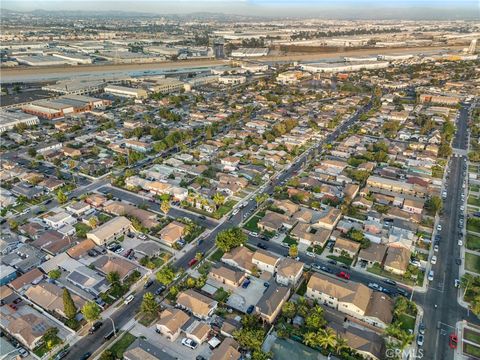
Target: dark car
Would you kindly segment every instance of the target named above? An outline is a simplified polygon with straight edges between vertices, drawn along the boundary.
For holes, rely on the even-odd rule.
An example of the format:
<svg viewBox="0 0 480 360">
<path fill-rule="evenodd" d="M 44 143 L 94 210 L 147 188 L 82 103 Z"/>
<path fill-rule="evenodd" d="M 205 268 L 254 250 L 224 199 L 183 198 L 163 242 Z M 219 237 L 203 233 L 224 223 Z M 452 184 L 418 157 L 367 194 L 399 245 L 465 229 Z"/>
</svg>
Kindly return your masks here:
<svg viewBox="0 0 480 360">
<path fill-rule="evenodd" d="M 320 269 L 321 270 L 328 273 L 332 273 L 332 270 L 329 268 L 325 266 L 321 266 Z"/>
<path fill-rule="evenodd" d="M 349 270 L 350 268 L 350 266 L 345 264 L 341 264 L 340 267 L 344 269 Z"/>
<path fill-rule="evenodd" d="M 103 323 L 100 321 L 96 322 L 95 322 L 89 330 L 89 334 L 93 334 L 95 332 L 101 327 Z"/>
<path fill-rule="evenodd" d="M 248 287 L 251 282 L 249 279 L 246 279 L 243 283 L 242 285 L 242 289 L 243 287 L 244 289 L 248 288 Z"/>
<path fill-rule="evenodd" d="M 201 219 L 204 220 L 208 219 L 205 217 L 207 216 L 202 215 L 198 217 Z"/>
<path fill-rule="evenodd" d="M 460 258 L 457 258 L 455 261 L 456 265 L 461 265 L 462 262 Z"/>
<path fill-rule="evenodd" d="M 266 250 L 267 248 L 267 246 L 259 242 L 258 244 L 257 242 L 257 247 L 261 249 Z"/>
<path fill-rule="evenodd" d="M 163 292 L 164 290 L 165 292 L 166 287 L 163 285 L 162 285 L 155 291 L 155 295 L 157 295 L 157 296 L 162 294 Z"/>
<path fill-rule="evenodd" d="M 337 261 L 335 260 L 330 260 L 327 262 L 333 265 L 337 265 Z"/>
<path fill-rule="evenodd" d="M 153 280 L 149 279 L 144 285 L 144 288 L 148 288 L 149 287 L 153 284 Z"/>
<path fill-rule="evenodd" d="M 398 284 L 394 281 L 390 279 L 384 279 L 383 282 L 390 285 L 395 286 Z"/>
<path fill-rule="evenodd" d="M 405 297 L 409 297 L 410 295 L 408 291 L 402 288 L 398 287 L 397 286 L 397 290 L 399 294 Z"/>
<path fill-rule="evenodd" d="M 254 310 L 254 306 L 252 305 L 251 305 L 247 308 L 246 312 L 247 314 L 251 314 Z"/>
<path fill-rule="evenodd" d="M 67 349 L 63 350 L 56 355 L 55 360 L 60 360 L 67 356 L 67 354 L 70 352 L 68 351 L 70 350 Z"/>
<path fill-rule="evenodd" d="M 104 336 L 104 340 L 106 341 L 112 338 L 115 334 L 115 333 L 112 329 L 112 331 L 108 333 Z"/>
<path fill-rule="evenodd" d="M 86 352 L 86 354 L 85 352 L 81 358 L 81 360 L 86 360 L 93 354 L 90 352 Z"/>
</svg>

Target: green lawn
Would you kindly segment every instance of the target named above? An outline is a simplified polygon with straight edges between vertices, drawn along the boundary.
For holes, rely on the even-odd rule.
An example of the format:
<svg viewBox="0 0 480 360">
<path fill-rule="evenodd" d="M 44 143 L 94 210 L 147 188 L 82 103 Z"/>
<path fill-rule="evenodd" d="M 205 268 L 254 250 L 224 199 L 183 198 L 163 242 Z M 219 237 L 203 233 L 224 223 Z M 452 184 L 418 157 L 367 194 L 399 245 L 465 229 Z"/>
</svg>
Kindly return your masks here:
<svg viewBox="0 0 480 360">
<path fill-rule="evenodd" d="M 463 343 L 464 348 L 463 349 L 464 353 L 473 356 L 477 358 L 480 358 L 480 347 L 475 346 L 471 344 L 465 343 Z"/>
<path fill-rule="evenodd" d="M 469 329 L 465 329 L 464 332 L 464 338 L 472 342 L 476 343 L 480 345 L 480 333 L 475 332 Z"/>
<path fill-rule="evenodd" d="M 126 350 L 136 339 L 137 338 L 128 332 L 123 335 L 121 339 L 116 342 L 110 349 L 111 352 L 115 355 L 117 359 L 122 359 L 123 355 Z"/>
<path fill-rule="evenodd" d="M 220 261 L 224 253 L 221 249 L 217 249 L 210 257 L 211 260 L 214 261 Z"/>
<path fill-rule="evenodd" d="M 480 256 L 478 256 L 474 254 L 469 253 L 465 253 L 465 266 L 468 271 L 470 271 L 475 272 L 480 274 Z"/>
<path fill-rule="evenodd" d="M 301 296 L 304 296 L 307 290 L 307 282 L 305 281 L 303 281 L 301 285 L 299 287 L 296 293 Z"/>
<path fill-rule="evenodd" d="M 469 187 L 470 191 L 477 192 L 479 192 L 480 190 L 480 185 L 470 185 Z"/>
<path fill-rule="evenodd" d="M 467 221 L 467 230 L 480 233 L 480 219 L 470 218 Z"/>
<path fill-rule="evenodd" d="M 473 196 L 469 196 L 468 199 L 468 204 L 471 205 L 475 206 L 480 207 L 480 198 L 477 198 Z"/>
<path fill-rule="evenodd" d="M 328 255 L 327 258 L 332 259 L 345 264 L 349 266 L 350 266 L 353 261 L 354 260 L 350 258 L 345 256 Z"/>
<path fill-rule="evenodd" d="M 471 250 L 480 250 L 480 237 L 469 233 L 467 233 L 467 238 L 466 236 L 467 241 L 466 243 L 466 247 Z"/>
<path fill-rule="evenodd" d="M 402 323 L 402 324 L 401 328 L 406 331 L 410 330 L 410 328 L 413 332 L 415 326 L 415 322 L 416 318 L 410 315 L 406 314 L 403 314 L 398 317 L 398 321 Z"/>
<path fill-rule="evenodd" d="M 408 285 L 413 285 L 415 281 L 410 278 L 406 278 L 400 275 L 394 274 L 381 268 L 379 265 L 376 264 L 371 267 L 367 268 L 367 271 L 371 273 L 397 281 Z M 417 285 L 422 286 L 424 279 L 424 278 L 423 274 L 422 274 L 418 276 Z"/>
<path fill-rule="evenodd" d="M 288 235 L 284 238 L 283 243 L 288 243 L 286 244 L 291 245 L 293 244 L 297 245 L 299 243 L 293 238 L 289 236 L 291 235 Z"/>
</svg>

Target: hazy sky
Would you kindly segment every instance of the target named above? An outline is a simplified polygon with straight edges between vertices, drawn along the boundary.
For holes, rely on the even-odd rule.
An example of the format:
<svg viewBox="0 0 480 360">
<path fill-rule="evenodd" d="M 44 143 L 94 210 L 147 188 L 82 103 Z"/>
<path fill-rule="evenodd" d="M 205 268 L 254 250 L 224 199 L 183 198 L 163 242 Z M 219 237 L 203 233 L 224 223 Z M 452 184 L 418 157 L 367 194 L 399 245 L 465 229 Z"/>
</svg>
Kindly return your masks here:
<svg viewBox="0 0 480 360">
<path fill-rule="evenodd" d="M 66 0 L 61 1 L 51 0 L 36 1 L 28 0 L 2 0 L 1 8 L 7 9 L 28 11 L 37 9 L 52 10 L 75 10 L 108 11 L 116 10 L 134 12 L 143 12 L 161 14 L 183 14 L 195 12 L 216 12 L 230 14 L 267 16 L 316 16 L 336 18 L 429 18 L 475 18 L 480 19 L 480 0 L 356 0 L 223 0 L 179 0 L 175 1 L 153 0 L 129 1 L 107 0 L 98 1 Z"/>
</svg>

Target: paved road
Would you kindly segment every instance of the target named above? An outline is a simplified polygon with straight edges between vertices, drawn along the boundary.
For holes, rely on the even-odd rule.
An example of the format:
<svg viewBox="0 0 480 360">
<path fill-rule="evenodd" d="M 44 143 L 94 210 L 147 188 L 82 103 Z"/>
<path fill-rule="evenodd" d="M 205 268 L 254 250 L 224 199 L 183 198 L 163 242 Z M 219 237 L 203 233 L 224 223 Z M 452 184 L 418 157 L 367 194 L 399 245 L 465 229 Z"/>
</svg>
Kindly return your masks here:
<svg viewBox="0 0 480 360">
<path fill-rule="evenodd" d="M 200 251 L 205 253 L 212 249 L 215 245 L 215 238 L 219 231 L 240 225 L 246 212 L 251 212 L 256 205 L 255 200 L 250 200 L 244 208 L 237 214 L 220 223 L 214 227 L 201 243 L 192 248 L 178 259 L 174 261 L 173 266 L 177 270 L 181 268 L 186 269 L 190 260 Z M 347 130 L 349 126 L 356 122 L 361 113 L 368 111 L 371 107 L 370 103 L 360 110 L 342 124 L 315 147 L 298 157 L 295 163 L 263 188 L 263 193 L 271 193 L 276 186 L 286 179 L 290 177 L 304 165 L 310 155 L 313 155 L 315 151 L 321 150 L 324 144 L 331 143 L 340 134 Z M 109 320 L 104 320 L 104 325 L 93 335 L 89 335 L 83 338 L 73 345 L 66 359 L 71 360 L 78 360 L 86 351 L 95 352 L 104 342 L 104 336 L 112 330 Z M 142 296 L 147 290 L 143 289 L 135 295 L 135 299 L 129 305 L 124 305 L 112 315 L 116 327 L 119 329 L 129 321 L 140 305 Z M 109 187 L 102 187 L 100 191 L 108 191 L 122 199 L 135 203 L 141 198 L 134 194 Z M 310 263 L 312 259 L 302 255 L 302 259 Z M 158 285 L 156 282 L 148 291 L 154 291 Z M 159 205 L 151 202 L 152 208 Z M 185 216 L 195 216 L 187 212 Z M 200 220 L 200 224 L 202 219 L 195 219 L 195 221 Z"/>
<path fill-rule="evenodd" d="M 424 308 L 424 320 L 426 327 L 426 332 L 424 346 L 424 359 L 452 359 L 454 354 L 448 344 L 448 335 L 455 331 L 456 321 L 463 320 L 479 324 L 479 319 L 459 305 L 457 301 L 458 289 L 454 287 L 454 280 L 459 278 L 459 266 L 455 264 L 455 259 L 460 258 L 460 249 L 457 243 L 459 236 L 458 222 L 460 211 L 463 176 L 464 159 L 459 157 L 452 157 L 449 178 L 447 184 L 447 197 L 444 203 L 444 211 L 440 221 L 442 226 L 441 239 L 437 256 L 437 264 L 432 267 L 435 274 L 434 280 L 429 284 L 428 291 L 424 294 L 419 294 L 413 298 Z M 468 111 L 465 106 L 461 111 L 456 135 L 453 144 L 453 148 L 466 149 L 466 139 Z"/>
</svg>

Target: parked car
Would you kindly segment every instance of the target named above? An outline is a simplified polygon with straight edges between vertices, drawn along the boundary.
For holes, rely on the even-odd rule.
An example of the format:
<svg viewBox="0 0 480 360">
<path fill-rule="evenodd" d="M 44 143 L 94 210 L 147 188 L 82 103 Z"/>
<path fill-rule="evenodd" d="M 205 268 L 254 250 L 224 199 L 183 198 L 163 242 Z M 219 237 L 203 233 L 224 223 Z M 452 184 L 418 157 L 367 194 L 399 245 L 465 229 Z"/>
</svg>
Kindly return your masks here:
<svg viewBox="0 0 480 360">
<path fill-rule="evenodd" d="M 458 344 L 458 337 L 455 333 L 451 333 L 449 337 L 449 347 L 452 349 L 456 349 Z"/>
<path fill-rule="evenodd" d="M 199 261 L 195 258 L 193 258 L 188 262 L 188 266 L 191 267 L 197 263 Z"/>
<path fill-rule="evenodd" d="M 420 323 L 419 328 L 419 333 L 422 335 L 426 334 L 425 333 L 425 325 L 422 321 L 422 323 Z"/>
<path fill-rule="evenodd" d="M 457 288 L 460 286 L 460 280 L 459 279 L 455 279 L 454 282 L 454 287 Z"/>
<path fill-rule="evenodd" d="M 328 273 L 332 273 L 332 270 L 329 268 L 325 266 L 321 266 L 320 269 L 321 270 Z"/>
<path fill-rule="evenodd" d="M 350 278 L 350 274 L 346 272 L 342 271 L 338 273 L 337 276 L 344 279 L 349 280 Z"/>
<path fill-rule="evenodd" d="M 310 257 L 315 257 L 315 254 L 313 252 L 308 251 L 307 250 L 306 255 Z"/>
<path fill-rule="evenodd" d="M 166 288 L 163 284 L 158 288 L 157 289 L 155 292 L 155 296 L 156 294 L 157 296 L 161 294 L 164 290 L 165 291 Z"/>
<path fill-rule="evenodd" d="M 441 231 L 442 229 L 442 228 L 441 224 L 438 224 L 437 227 L 437 231 Z"/>
<path fill-rule="evenodd" d="M 147 238 L 148 237 L 144 234 L 139 234 L 138 237 L 139 238 L 142 240 L 146 240 Z"/>
<path fill-rule="evenodd" d="M 198 344 L 193 340 L 189 338 L 183 338 L 181 342 L 182 344 L 183 345 L 193 350 L 197 348 Z"/>
<path fill-rule="evenodd" d="M 438 245 L 434 245 L 434 249 L 433 247 L 434 252 L 438 252 L 439 248 L 439 246 Z"/>
<path fill-rule="evenodd" d="M 22 358 L 27 357 L 29 354 L 29 352 L 25 349 L 21 347 L 17 349 L 19 353 Z"/>
<path fill-rule="evenodd" d="M 258 237 L 258 233 L 254 232 L 249 232 L 249 235 L 253 237 Z"/>
<path fill-rule="evenodd" d="M 458 241 L 458 246 L 463 246 L 463 242 L 460 238 Z"/>
<path fill-rule="evenodd" d="M 254 306 L 252 305 L 251 305 L 247 308 L 246 313 L 248 314 L 252 314 L 254 310 Z"/>
<path fill-rule="evenodd" d="M 81 358 L 81 360 L 86 360 L 93 354 L 90 352 L 86 352 L 86 354 L 85 352 Z"/>
<path fill-rule="evenodd" d="M 436 255 L 433 255 L 430 262 L 431 262 L 432 265 L 435 265 L 437 263 L 437 259 Z"/>
<path fill-rule="evenodd" d="M 383 283 L 384 282 L 387 284 L 394 286 L 398 285 L 397 284 L 394 280 L 388 279 L 383 279 Z"/>
<path fill-rule="evenodd" d="M 101 327 L 103 323 L 100 321 L 96 321 L 98 322 L 95 322 L 89 330 L 89 334 L 93 334 L 94 333 Z"/>
<path fill-rule="evenodd" d="M 154 281 L 151 279 L 150 279 L 144 284 L 144 288 L 146 288 L 150 287 L 153 283 Z"/>
<path fill-rule="evenodd" d="M 456 265 L 459 265 L 459 267 L 462 263 L 461 259 L 459 258 L 458 257 L 455 261 Z"/>
<path fill-rule="evenodd" d="M 267 246 L 259 242 L 258 241 L 257 246 L 258 248 L 266 250 L 267 248 Z"/>
<path fill-rule="evenodd" d="M 433 281 L 434 277 L 434 271 L 432 270 L 430 270 L 428 274 L 428 281 Z"/>
<path fill-rule="evenodd" d="M 375 283 L 369 283 L 368 286 L 370 289 L 378 291 L 382 291 L 383 289 L 379 284 Z"/>
<path fill-rule="evenodd" d="M 263 286 L 264 284 L 264 287 L 268 288 L 270 285 L 270 283 L 266 282 L 264 282 Z"/>
<path fill-rule="evenodd" d="M 56 355 L 55 360 L 60 360 L 67 356 L 68 352 L 69 354 L 69 349 L 64 349 L 66 350 L 63 350 Z"/>
<path fill-rule="evenodd" d="M 246 289 L 250 285 L 251 281 L 248 279 L 246 279 L 242 284 L 242 288 Z"/>
<path fill-rule="evenodd" d="M 417 345 L 420 347 L 422 347 L 424 343 L 424 336 L 420 334 L 417 337 Z"/>
<path fill-rule="evenodd" d="M 134 297 L 134 295 L 130 295 L 124 300 L 124 304 L 127 305 L 132 301 L 133 301 Z"/>
<path fill-rule="evenodd" d="M 337 261 L 332 259 L 327 261 L 329 262 L 328 263 L 332 264 L 333 265 L 337 265 Z"/>
</svg>

